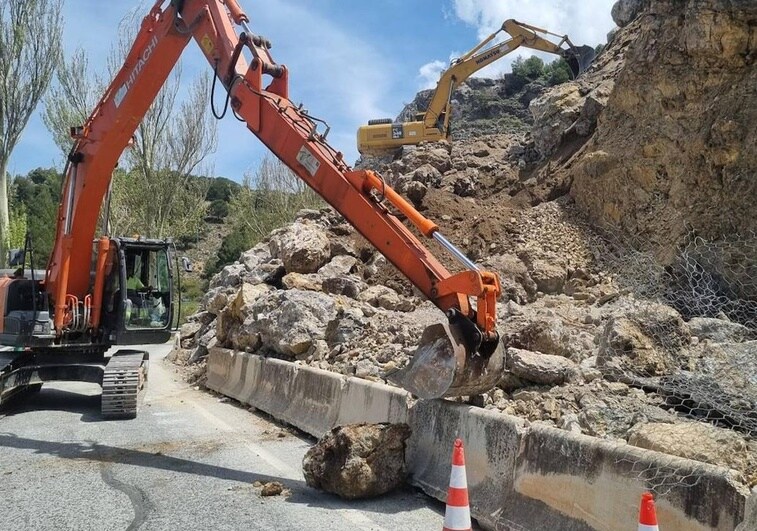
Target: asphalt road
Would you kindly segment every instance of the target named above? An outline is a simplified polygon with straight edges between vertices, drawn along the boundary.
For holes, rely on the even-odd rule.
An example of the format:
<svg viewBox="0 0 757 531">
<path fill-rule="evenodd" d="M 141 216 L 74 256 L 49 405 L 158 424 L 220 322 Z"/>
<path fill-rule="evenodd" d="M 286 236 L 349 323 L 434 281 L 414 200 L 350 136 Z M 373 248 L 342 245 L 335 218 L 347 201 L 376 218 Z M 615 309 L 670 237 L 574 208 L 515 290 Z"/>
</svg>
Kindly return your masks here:
<svg viewBox="0 0 757 531">
<path fill-rule="evenodd" d="M 99 386 L 74 383 L 49 384 L 25 401 L 0 412 L 0 530 L 210 530 L 433 530 L 442 528 L 444 506 L 409 487 L 373 500 L 350 502 L 306 487 L 301 470 L 302 456 L 315 441 L 282 428 L 259 415 L 187 386 L 164 358 L 170 346 L 151 347 L 150 381 L 144 404 L 137 419 L 121 421 L 102 421 L 99 412 Z M 263 498 L 255 482 L 280 481 L 287 490 L 284 495 Z"/>
</svg>

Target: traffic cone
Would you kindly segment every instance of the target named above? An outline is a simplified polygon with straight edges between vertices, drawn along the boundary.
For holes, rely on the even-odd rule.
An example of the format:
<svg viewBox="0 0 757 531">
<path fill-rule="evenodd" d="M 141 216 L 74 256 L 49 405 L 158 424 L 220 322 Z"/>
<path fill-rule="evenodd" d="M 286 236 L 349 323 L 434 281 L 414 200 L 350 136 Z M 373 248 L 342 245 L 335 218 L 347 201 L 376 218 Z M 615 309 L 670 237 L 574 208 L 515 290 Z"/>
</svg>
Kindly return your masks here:
<svg viewBox="0 0 757 531">
<path fill-rule="evenodd" d="M 649 492 L 642 494 L 639 519 L 638 531 L 659 531 L 653 495 Z"/>
<path fill-rule="evenodd" d="M 443 531 L 471 531 L 472 527 L 470 513 L 464 457 L 463 443 L 460 439 L 456 439 L 454 445 L 452 460 L 452 466 L 444 520 Z"/>
</svg>

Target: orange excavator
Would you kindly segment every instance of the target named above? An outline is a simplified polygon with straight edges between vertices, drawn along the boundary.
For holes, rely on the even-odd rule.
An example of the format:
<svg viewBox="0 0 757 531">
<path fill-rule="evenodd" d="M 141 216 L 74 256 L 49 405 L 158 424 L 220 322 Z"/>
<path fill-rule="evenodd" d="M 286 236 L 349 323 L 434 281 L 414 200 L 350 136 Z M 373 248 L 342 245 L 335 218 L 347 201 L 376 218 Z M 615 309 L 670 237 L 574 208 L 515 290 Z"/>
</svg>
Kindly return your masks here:
<svg viewBox="0 0 757 531">
<path fill-rule="evenodd" d="M 496 328 L 495 304 L 501 288 L 497 274 L 482 271 L 447 240 L 434 222 L 424 217 L 371 170 L 352 170 L 326 139 L 328 128 L 324 123 L 290 100 L 287 68 L 273 60 L 270 41 L 251 30 L 249 18 L 236 0 L 158 0 L 145 18 L 124 63 L 84 126 L 72 128 L 73 144 L 66 167 L 54 249 L 43 278 L 35 278 L 35 270 L 0 279 L 0 344 L 16 348 L 0 351 L 0 404 L 14 394 L 57 380 L 89 381 L 102 385 L 102 412 L 104 417 L 135 417 L 140 393 L 147 384 L 148 353 L 137 349 L 120 349 L 108 357 L 109 347 L 167 342 L 178 314 L 174 288 L 182 269 L 170 241 L 116 237 L 106 234 L 95 238 L 98 218 L 118 159 L 189 41 L 196 41 L 225 92 L 226 105 L 279 158 L 338 211 L 448 317 L 445 322 L 426 329 L 410 363 L 394 379 L 420 398 L 476 395 L 494 387 L 504 371 L 504 354 Z M 407 220 L 418 233 L 441 244 L 464 266 L 460 272 L 450 273 L 401 220 Z"/>
</svg>

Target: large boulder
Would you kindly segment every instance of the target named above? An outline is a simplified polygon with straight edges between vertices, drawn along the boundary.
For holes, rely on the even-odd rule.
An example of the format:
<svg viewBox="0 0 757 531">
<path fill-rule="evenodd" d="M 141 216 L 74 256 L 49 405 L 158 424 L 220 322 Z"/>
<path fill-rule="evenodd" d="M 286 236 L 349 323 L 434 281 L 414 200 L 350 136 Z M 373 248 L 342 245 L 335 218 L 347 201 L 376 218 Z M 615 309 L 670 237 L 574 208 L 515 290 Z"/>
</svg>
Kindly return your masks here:
<svg viewBox="0 0 757 531">
<path fill-rule="evenodd" d="M 243 264 L 248 271 L 253 271 L 261 265 L 270 261 L 273 257 L 271 254 L 269 246 L 267 243 L 259 243 L 251 249 L 242 253 L 240 257 L 239 262 Z"/>
<path fill-rule="evenodd" d="M 206 312 L 214 316 L 216 316 L 224 309 L 228 302 L 230 297 L 232 297 L 236 291 L 236 288 L 229 286 L 218 286 L 208 290 L 203 297 L 201 301 L 201 307 L 205 308 Z"/>
<path fill-rule="evenodd" d="M 361 280 L 353 275 L 346 275 L 348 276 L 331 277 L 324 279 L 322 284 L 322 288 L 325 293 L 337 295 L 343 295 L 353 299 L 357 299 L 359 295 L 368 286 Z"/>
<path fill-rule="evenodd" d="M 711 383 L 705 387 L 701 383 L 698 387 L 712 388 L 710 394 L 723 399 L 727 399 L 729 395 L 741 397 L 741 399 L 749 401 L 752 407 L 757 406 L 757 340 L 729 343 L 718 343 L 706 342 L 701 349 L 699 358 L 696 365 L 696 373 L 702 376 L 704 380 Z M 754 417 L 754 430 L 757 435 L 757 413 Z M 720 388 L 724 391 L 714 391 Z"/>
<path fill-rule="evenodd" d="M 282 277 L 281 282 L 282 286 L 286 289 L 296 289 L 310 291 L 322 291 L 322 278 L 316 274 L 289 273 Z"/>
<path fill-rule="evenodd" d="M 226 266 L 212 278 L 209 284 L 209 288 L 226 287 L 237 287 L 242 283 L 246 269 L 244 265 L 237 262 Z"/>
<path fill-rule="evenodd" d="M 354 256 L 346 255 L 339 255 L 333 257 L 329 262 L 318 270 L 318 274 L 322 277 L 326 278 L 333 277 L 343 276 L 357 271 L 359 262 Z"/>
<path fill-rule="evenodd" d="M 698 337 L 700 340 L 707 339 L 717 343 L 736 342 L 740 342 L 752 339 L 757 339 L 757 331 L 749 328 L 741 324 L 722 319 L 699 317 L 694 317 L 687 323 L 692 336 Z"/>
<path fill-rule="evenodd" d="M 532 261 L 529 272 L 531 277 L 535 283 L 538 290 L 547 294 L 555 294 L 561 292 L 567 279 L 567 271 L 560 265 L 546 261 L 546 260 L 537 259 Z"/>
<path fill-rule="evenodd" d="M 622 380 L 632 380 L 636 377 L 649 377 L 662 376 L 683 369 L 689 369 L 690 358 L 686 348 L 690 341 L 690 332 L 680 315 L 671 307 L 654 304 L 620 317 L 611 317 L 607 322 L 600 337 L 597 361 L 597 367 L 607 376 Z"/>
<path fill-rule="evenodd" d="M 698 422 L 686 422 L 673 424 L 652 422 L 634 426 L 629 433 L 628 441 L 631 445 L 716 465 L 728 467 L 757 477 L 757 444 L 748 441 L 733 431 Z"/>
<path fill-rule="evenodd" d="M 583 335 L 578 327 L 566 325 L 559 317 L 542 317 L 534 316 L 524 327 L 505 337 L 508 344 L 518 348 L 569 358 L 579 361 L 591 352 L 591 340 Z"/>
<path fill-rule="evenodd" d="M 425 196 L 428 191 L 428 186 L 420 181 L 411 181 L 405 185 L 404 192 L 406 196 L 410 199 L 414 206 L 419 207 L 422 203 Z"/>
<path fill-rule="evenodd" d="M 246 338 L 239 337 L 239 329 L 253 310 L 253 306 L 259 297 L 265 293 L 272 291 L 273 288 L 265 284 L 243 284 L 227 305 L 223 309 L 218 315 L 216 323 L 216 337 L 221 344 L 225 344 L 241 350 L 247 349 L 250 345 Z"/>
<path fill-rule="evenodd" d="M 329 347 L 345 344 L 352 341 L 361 336 L 368 323 L 361 311 L 357 309 L 339 311 L 338 317 L 328 323 L 325 332 L 325 340 Z"/>
<path fill-rule="evenodd" d="M 401 296 L 397 292 L 390 288 L 385 286 L 371 286 L 360 293 L 358 299 L 371 305 L 389 310 L 407 312 L 413 310 L 415 304 L 410 300 Z"/>
<path fill-rule="evenodd" d="M 179 332 L 180 340 L 182 344 L 186 341 L 194 338 L 195 334 L 197 334 L 203 327 L 202 323 L 197 321 L 192 322 L 188 322 L 182 325 Z"/>
<path fill-rule="evenodd" d="M 578 371 L 578 366 L 570 360 L 560 356 L 551 355 L 514 348 L 507 348 L 507 367 L 511 373 L 521 379 L 544 385 L 559 385 L 572 378 Z"/>
<path fill-rule="evenodd" d="M 624 27 L 636 17 L 646 5 L 647 1 L 645 0 L 617 0 L 612 8 L 611 13 L 613 20 L 619 27 Z"/>
<path fill-rule="evenodd" d="M 499 273 L 503 296 L 520 304 L 534 301 L 537 290 L 537 286 L 529 274 L 526 266 L 521 259 L 513 254 L 503 254 L 489 257 L 484 263 L 487 268 L 495 272 Z"/>
<path fill-rule="evenodd" d="M 452 167 L 449 144 L 441 142 L 431 143 L 431 144 L 408 148 L 404 148 L 402 160 L 406 169 L 410 169 L 419 168 L 426 164 L 432 166 L 441 173 L 448 171 Z"/>
<path fill-rule="evenodd" d="M 573 82 L 569 82 L 557 86 L 530 102 L 529 108 L 534 118 L 532 133 L 537 150 L 544 156 L 552 154 L 561 143 L 564 131 L 568 129 L 579 116 L 582 100 L 578 84 Z"/>
<path fill-rule="evenodd" d="M 418 182 L 428 187 L 440 187 L 442 180 L 442 173 L 436 167 L 431 164 L 425 164 L 412 172 L 409 176 L 411 181 Z"/>
<path fill-rule="evenodd" d="M 303 460 L 303 473 L 308 486 L 335 494 L 346 499 L 356 499 L 378 496 L 391 491 L 404 483 L 406 475 L 404 454 L 406 440 L 410 434 L 410 428 L 405 424 L 359 424 L 337 427 L 331 430 L 317 444 L 307 451 Z"/>
<path fill-rule="evenodd" d="M 330 242 L 327 231 L 317 224 L 308 222 L 296 222 L 272 233 L 269 242 L 269 247 L 272 255 L 280 259 L 287 273 L 314 273 L 329 261 L 331 254 Z"/>
<path fill-rule="evenodd" d="M 292 289 L 270 291 L 262 294 L 253 302 L 243 323 L 225 338 L 231 341 L 233 347 L 249 350 L 264 349 L 288 357 L 295 357 L 308 351 L 315 341 L 324 339 L 327 324 L 336 317 L 336 303 L 332 298 L 322 293 Z"/>
</svg>

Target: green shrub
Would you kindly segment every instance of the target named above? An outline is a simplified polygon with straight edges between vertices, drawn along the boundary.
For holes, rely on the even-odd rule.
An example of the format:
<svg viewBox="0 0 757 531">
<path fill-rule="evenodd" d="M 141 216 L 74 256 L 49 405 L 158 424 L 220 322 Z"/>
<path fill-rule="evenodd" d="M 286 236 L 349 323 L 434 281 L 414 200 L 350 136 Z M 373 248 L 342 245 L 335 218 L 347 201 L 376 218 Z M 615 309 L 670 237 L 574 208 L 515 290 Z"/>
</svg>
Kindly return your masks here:
<svg viewBox="0 0 757 531">
<path fill-rule="evenodd" d="M 209 216 L 220 219 L 226 218 L 229 213 L 229 204 L 227 201 L 220 199 L 215 199 L 210 205 L 208 211 Z"/>
<path fill-rule="evenodd" d="M 206 200 L 212 202 L 218 200 L 228 202 L 235 193 L 239 190 L 240 186 L 238 183 L 222 177 L 212 178 L 206 195 Z"/>
<path fill-rule="evenodd" d="M 182 301 L 181 305 L 181 309 L 179 317 L 179 327 L 187 322 L 187 318 L 197 313 L 199 309 L 199 302 L 191 301 Z"/>
<path fill-rule="evenodd" d="M 204 294 L 203 286 L 201 281 L 195 278 L 185 276 L 182 278 L 181 289 L 181 293 L 182 301 L 200 301 Z"/>
<path fill-rule="evenodd" d="M 215 260 L 209 261 L 204 272 L 203 276 L 208 279 L 214 275 L 226 265 L 230 264 L 239 259 L 241 253 L 251 248 L 254 244 L 253 239 L 247 231 L 241 230 L 234 230 L 224 238 L 218 251 Z"/>
<path fill-rule="evenodd" d="M 518 77 L 532 81 L 539 79 L 544 73 L 544 61 L 536 56 L 532 56 L 524 60 L 522 57 L 516 58 L 512 65 L 512 72 Z"/>
</svg>

